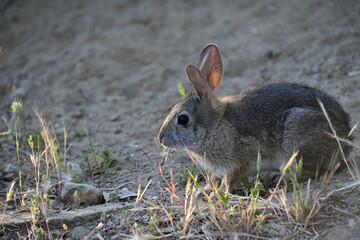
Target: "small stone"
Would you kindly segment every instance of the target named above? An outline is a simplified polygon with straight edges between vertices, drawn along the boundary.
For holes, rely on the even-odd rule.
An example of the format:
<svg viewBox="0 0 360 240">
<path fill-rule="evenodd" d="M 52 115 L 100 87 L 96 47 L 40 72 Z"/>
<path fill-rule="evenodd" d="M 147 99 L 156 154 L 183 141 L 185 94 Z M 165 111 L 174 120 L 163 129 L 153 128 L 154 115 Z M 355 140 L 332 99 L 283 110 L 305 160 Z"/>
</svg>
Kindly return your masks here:
<svg viewBox="0 0 360 240">
<path fill-rule="evenodd" d="M 90 230 L 88 228 L 80 226 L 79 226 L 77 227 L 76 227 L 72 230 L 71 231 L 72 236 L 76 238 L 82 239 L 90 233 Z"/>
<path fill-rule="evenodd" d="M 120 134 L 124 131 L 121 129 L 116 129 L 114 132 L 114 134 Z"/>
<path fill-rule="evenodd" d="M 116 114 L 112 116 L 112 118 L 111 116 L 109 120 L 112 121 L 118 121 L 120 117 L 120 114 Z"/>
<path fill-rule="evenodd" d="M 62 201 L 62 202 L 67 203 L 77 203 L 76 204 L 88 206 L 101 204 L 105 203 L 105 200 L 103 195 L 101 191 L 93 186 L 88 184 L 81 184 L 70 182 L 64 182 L 61 191 L 60 197 Z"/>
<path fill-rule="evenodd" d="M 286 235 L 286 229 L 283 225 L 273 222 L 272 222 L 265 225 L 266 227 L 273 237 L 277 237 L 279 236 L 281 237 Z"/>
<path fill-rule="evenodd" d="M 350 219 L 349 221 L 348 219 L 348 224 L 346 225 L 350 228 L 351 228 L 355 227 L 356 223 L 354 219 Z"/>
<path fill-rule="evenodd" d="M 76 111 L 71 114 L 71 117 L 79 119 L 84 117 L 84 110 L 82 109 L 80 109 Z"/>
<path fill-rule="evenodd" d="M 359 75 L 360 75 L 360 71 L 351 71 L 350 73 L 349 71 L 347 75 L 350 77 L 353 77 Z"/>
</svg>

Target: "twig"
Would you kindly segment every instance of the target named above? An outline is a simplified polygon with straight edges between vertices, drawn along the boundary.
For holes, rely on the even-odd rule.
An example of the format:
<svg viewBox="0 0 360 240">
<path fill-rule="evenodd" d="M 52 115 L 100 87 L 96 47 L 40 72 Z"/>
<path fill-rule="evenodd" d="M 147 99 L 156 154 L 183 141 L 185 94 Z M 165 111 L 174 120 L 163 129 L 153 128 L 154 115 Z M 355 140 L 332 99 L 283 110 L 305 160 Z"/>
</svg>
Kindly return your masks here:
<svg viewBox="0 0 360 240">
<path fill-rule="evenodd" d="M 137 208 L 130 209 L 128 210 L 132 212 L 145 211 L 160 210 L 164 209 L 163 208 L 162 206 L 155 206 L 157 207 L 153 207 Z M 177 206 L 166 206 L 167 209 L 182 209 L 183 207 L 184 206 L 179 206 L 179 205 Z"/>
<path fill-rule="evenodd" d="M 136 203 L 135 208 L 136 206 L 139 202 L 140 202 L 141 198 L 142 200 L 145 193 L 150 185 L 152 181 L 151 179 L 150 179 L 146 186 L 141 194 L 140 193 L 141 185 L 138 186 L 138 190 L 137 194 Z"/>
<path fill-rule="evenodd" d="M 238 232 L 218 232 L 216 233 L 206 234 L 187 236 L 180 236 L 180 239 L 184 239 L 201 238 L 215 237 L 230 236 L 240 236 L 250 238 L 268 240 L 272 240 L 272 238 L 262 237 L 261 236 L 244 233 Z"/>
<path fill-rule="evenodd" d="M 104 191 L 113 191 L 118 189 L 128 184 L 134 184 L 134 182 L 127 182 L 123 183 L 116 187 L 112 188 L 99 188 L 99 190 Z"/>
<path fill-rule="evenodd" d="M 360 220 L 360 217 L 359 217 L 354 214 L 347 211 L 336 208 L 332 206 L 329 206 L 332 208 L 336 210 L 337 211 L 341 212 L 341 213 L 349 215 L 354 217 L 358 220 Z"/>
<path fill-rule="evenodd" d="M 159 170 L 157 168 L 157 164 L 152 160 L 142 147 L 137 145 L 131 145 L 134 147 L 138 148 L 140 151 L 141 149 L 141 151 L 152 164 L 155 170 Z"/>
<path fill-rule="evenodd" d="M 99 233 L 95 234 L 95 237 L 99 240 L 104 240 L 104 238 L 100 235 L 102 234 Z"/>
<path fill-rule="evenodd" d="M 360 149 L 360 146 L 357 145 L 351 142 L 350 140 L 342 138 L 339 137 L 334 135 L 335 134 L 327 133 L 326 134 L 335 139 L 337 138 L 340 141 L 354 148 Z"/>
<path fill-rule="evenodd" d="M 337 189 L 334 190 L 327 194 L 325 197 L 319 199 L 323 201 L 325 200 L 335 193 L 341 191 L 360 185 L 360 180 L 357 181 L 351 183 L 351 184 L 341 188 Z"/>
<path fill-rule="evenodd" d="M 325 117 L 329 124 L 330 128 L 334 135 L 338 145 L 339 149 L 340 152 L 344 162 L 352 177 L 355 181 L 356 178 L 350 168 L 348 163 L 346 159 L 346 157 L 341 144 L 338 136 L 329 117 L 324 105 L 321 99 L 317 98 L 318 103 L 321 109 L 322 110 Z"/>
<path fill-rule="evenodd" d="M 129 239 L 133 239 L 133 236 L 126 234 L 122 233 L 118 233 L 115 235 L 119 236 L 126 237 Z"/>
</svg>

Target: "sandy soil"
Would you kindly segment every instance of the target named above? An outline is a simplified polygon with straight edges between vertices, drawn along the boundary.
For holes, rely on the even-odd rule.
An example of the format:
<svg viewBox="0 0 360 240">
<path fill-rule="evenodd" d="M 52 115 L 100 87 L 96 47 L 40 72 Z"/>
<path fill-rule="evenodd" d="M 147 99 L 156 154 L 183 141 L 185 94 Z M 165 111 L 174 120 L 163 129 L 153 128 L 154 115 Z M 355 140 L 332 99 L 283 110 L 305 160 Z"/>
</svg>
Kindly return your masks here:
<svg viewBox="0 0 360 240">
<path fill-rule="evenodd" d="M 56 127 L 56 131 L 61 133 L 63 120 L 69 132 L 69 141 L 72 145 L 67 155 L 68 161 L 79 162 L 89 151 L 87 139 L 74 136 L 87 120 L 96 150 L 101 147 L 115 150 L 116 162 L 111 168 L 95 178 L 93 183 L 99 187 L 107 187 L 130 181 L 144 185 L 153 177 L 154 181 L 148 194 L 155 195 L 162 183 L 151 163 L 137 146 L 141 147 L 155 161 L 160 158 L 153 140 L 163 120 L 173 105 L 181 99 L 175 84 L 180 80 L 188 90 L 184 69 L 187 64 L 197 64 L 200 51 L 208 43 L 215 43 L 219 46 L 224 62 L 224 78 L 216 93 L 220 95 L 234 94 L 250 84 L 272 81 L 298 82 L 321 89 L 335 97 L 351 115 L 353 125 L 360 120 L 360 3 L 356 1 L 312 1 L 308 0 L 276 1 L 151 1 L 46 1 L 39 1 L 8 1 L 0 16 L 0 93 L 1 115 L 8 116 L 10 103 L 17 97 L 24 100 L 24 110 L 29 128 L 38 128 L 38 123 L 34 115 L 33 107 L 39 110 Z M 354 239 L 359 236 L 359 218 L 353 215 L 337 212 L 339 229 L 328 227 L 315 227 L 322 239 Z M 349 176 L 345 174 L 338 177 L 342 181 L 350 181 Z M 179 168 L 188 162 L 175 163 L 175 168 Z M 354 204 L 359 197 L 358 193 L 352 197 Z M 348 227 L 351 219 L 355 219 L 355 225 Z M 7 131 L 6 126 L 1 124 L 0 131 Z"/>
</svg>

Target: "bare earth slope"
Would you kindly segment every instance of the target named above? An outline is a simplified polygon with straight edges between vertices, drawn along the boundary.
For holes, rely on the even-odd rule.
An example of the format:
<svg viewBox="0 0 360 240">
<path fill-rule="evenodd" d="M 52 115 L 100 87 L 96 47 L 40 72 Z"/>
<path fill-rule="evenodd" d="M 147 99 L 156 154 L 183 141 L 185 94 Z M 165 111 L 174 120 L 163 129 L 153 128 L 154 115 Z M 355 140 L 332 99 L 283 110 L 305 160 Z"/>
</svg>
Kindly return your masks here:
<svg viewBox="0 0 360 240">
<path fill-rule="evenodd" d="M 63 120 L 69 132 L 69 141 L 72 145 L 68 153 L 68 160 L 78 162 L 89 149 L 87 139 L 74 137 L 76 130 L 83 128 L 84 120 L 88 122 L 90 132 L 96 148 L 104 147 L 115 150 L 116 161 L 113 167 L 96 177 L 94 184 L 100 187 L 116 186 L 121 183 L 131 181 L 145 185 L 151 177 L 155 180 L 148 194 L 155 195 L 162 183 L 151 163 L 136 146 L 140 146 L 155 162 L 159 158 L 154 139 L 159 127 L 173 104 L 181 99 L 175 84 L 180 80 L 188 90 L 184 69 L 187 64 L 197 64 L 200 51 L 208 43 L 216 43 L 219 47 L 223 57 L 225 76 L 217 91 L 219 95 L 233 94 L 250 84 L 272 81 L 297 82 L 321 89 L 336 98 L 351 116 L 353 125 L 360 120 L 360 1 L 297 1 L 167 1 L 163 0 L 147 1 L 76 1 L 40 1 L 10 1 L 0 14 L 0 94 L 1 116 L 9 116 L 9 106 L 16 96 L 24 100 L 24 111 L 29 117 L 27 124 L 36 129 L 38 125 L 32 107 L 42 112 L 47 119 L 55 124 L 56 130 L 61 133 Z M 347 229 L 349 219 L 355 219 L 356 225 L 349 231 L 337 230 L 333 232 L 325 227 L 317 231 L 323 231 L 322 239 L 340 239 L 348 233 L 347 240 L 359 236 L 360 219 L 347 214 L 339 229 Z M 345 173 L 334 177 L 341 181 L 350 181 Z M 0 124 L 0 133 L 8 129 Z M 186 161 L 175 166 L 180 168 Z M 338 232 L 344 231 L 338 238 Z M 136 191 L 136 184 L 131 190 Z M 360 198 L 358 193 L 353 198 Z"/>
</svg>

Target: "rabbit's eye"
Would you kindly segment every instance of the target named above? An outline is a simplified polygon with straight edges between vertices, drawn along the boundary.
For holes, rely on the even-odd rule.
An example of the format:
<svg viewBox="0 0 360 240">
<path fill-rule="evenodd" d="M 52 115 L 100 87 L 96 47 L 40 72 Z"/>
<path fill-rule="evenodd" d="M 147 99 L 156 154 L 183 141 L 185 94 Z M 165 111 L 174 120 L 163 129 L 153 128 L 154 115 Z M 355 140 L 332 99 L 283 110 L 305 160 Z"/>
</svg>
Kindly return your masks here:
<svg viewBox="0 0 360 240">
<path fill-rule="evenodd" d="M 178 116 L 177 121 L 178 125 L 187 125 L 189 122 L 189 116 L 185 114 L 182 114 Z"/>
</svg>

